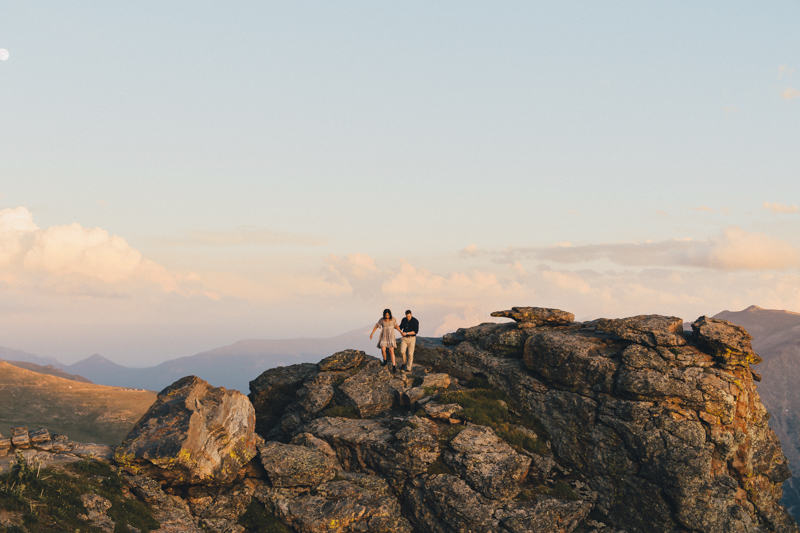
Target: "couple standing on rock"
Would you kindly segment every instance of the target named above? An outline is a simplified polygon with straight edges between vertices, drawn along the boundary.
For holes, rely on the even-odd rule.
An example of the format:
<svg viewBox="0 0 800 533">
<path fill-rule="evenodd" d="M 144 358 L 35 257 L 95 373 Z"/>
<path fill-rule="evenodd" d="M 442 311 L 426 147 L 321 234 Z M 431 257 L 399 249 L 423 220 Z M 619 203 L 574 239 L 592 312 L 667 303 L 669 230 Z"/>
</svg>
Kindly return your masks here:
<svg viewBox="0 0 800 533">
<path fill-rule="evenodd" d="M 394 349 L 396 345 L 394 330 L 400 331 L 402 337 L 401 341 L 400 350 L 403 360 L 402 371 L 411 371 L 415 346 L 416 336 L 419 330 L 419 324 L 417 319 L 413 317 L 410 310 L 405 310 L 405 316 L 398 327 L 396 320 L 392 315 L 390 308 L 383 311 L 383 317 L 375 326 L 370 334 L 370 340 L 378 328 L 382 329 L 377 347 L 381 349 L 382 357 L 381 366 L 385 366 L 389 361 L 386 353 L 388 348 L 392 366 L 392 371 L 396 372 L 397 368 L 395 358 Z M 408 359 L 405 357 L 408 352 Z"/>
</svg>

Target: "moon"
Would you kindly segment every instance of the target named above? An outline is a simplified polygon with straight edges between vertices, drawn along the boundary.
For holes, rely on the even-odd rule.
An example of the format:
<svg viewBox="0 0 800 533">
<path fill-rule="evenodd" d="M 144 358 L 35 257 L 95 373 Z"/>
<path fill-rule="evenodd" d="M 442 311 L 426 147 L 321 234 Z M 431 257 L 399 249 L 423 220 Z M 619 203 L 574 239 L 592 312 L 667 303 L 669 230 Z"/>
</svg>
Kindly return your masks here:
<svg viewBox="0 0 800 533">
<path fill-rule="evenodd" d="M 9 58 L 9 54 L 8 50 L 4 49 L 0 49 L 0 61 L 4 61 L 8 59 Z"/>
</svg>

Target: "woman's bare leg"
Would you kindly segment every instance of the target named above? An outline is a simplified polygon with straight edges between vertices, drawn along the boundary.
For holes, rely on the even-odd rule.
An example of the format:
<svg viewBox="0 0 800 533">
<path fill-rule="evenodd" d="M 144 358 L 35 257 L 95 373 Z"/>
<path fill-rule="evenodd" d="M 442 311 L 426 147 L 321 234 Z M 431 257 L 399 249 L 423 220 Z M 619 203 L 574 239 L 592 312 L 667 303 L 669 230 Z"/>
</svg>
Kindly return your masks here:
<svg viewBox="0 0 800 533">
<path fill-rule="evenodd" d="M 386 361 L 387 361 L 386 348 L 385 346 L 381 346 L 381 351 L 383 360 Z"/>
<path fill-rule="evenodd" d="M 390 354 L 392 366 L 396 366 L 394 350 L 394 347 L 389 346 L 388 349 Z"/>
</svg>

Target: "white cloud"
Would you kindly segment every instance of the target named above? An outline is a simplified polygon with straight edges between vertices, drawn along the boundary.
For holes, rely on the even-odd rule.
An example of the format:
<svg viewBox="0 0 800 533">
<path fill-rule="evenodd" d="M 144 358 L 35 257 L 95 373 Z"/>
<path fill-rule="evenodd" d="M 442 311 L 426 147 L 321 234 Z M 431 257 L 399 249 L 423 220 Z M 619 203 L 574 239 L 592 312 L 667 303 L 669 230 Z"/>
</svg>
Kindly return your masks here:
<svg viewBox="0 0 800 533">
<path fill-rule="evenodd" d="M 780 94 L 783 99 L 790 100 L 800 97 L 800 91 L 791 87 L 787 87 L 787 88 L 783 90 Z"/>
<path fill-rule="evenodd" d="M 39 228 L 33 223 L 33 218 L 30 212 L 24 207 L 18 207 L 13 209 L 4 209 L 0 211 L 0 267 L 9 265 L 13 259 L 19 255 L 22 250 L 23 244 L 23 240 Z"/>
<path fill-rule="evenodd" d="M 5 281 L 26 289 L 36 289 L 68 294 L 117 297 L 128 294 L 137 285 L 155 288 L 168 293 L 193 294 L 202 293 L 202 283 L 196 274 L 184 276 L 169 273 L 164 267 L 146 258 L 123 239 L 100 228 L 84 228 L 78 223 L 41 229 L 34 224 L 32 214 L 24 207 L 0 210 L 0 273 Z"/>
<path fill-rule="evenodd" d="M 796 213 L 800 212 L 800 208 L 794 204 L 790 206 L 778 203 L 764 202 L 762 207 L 774 213 Z"/>
</svg>

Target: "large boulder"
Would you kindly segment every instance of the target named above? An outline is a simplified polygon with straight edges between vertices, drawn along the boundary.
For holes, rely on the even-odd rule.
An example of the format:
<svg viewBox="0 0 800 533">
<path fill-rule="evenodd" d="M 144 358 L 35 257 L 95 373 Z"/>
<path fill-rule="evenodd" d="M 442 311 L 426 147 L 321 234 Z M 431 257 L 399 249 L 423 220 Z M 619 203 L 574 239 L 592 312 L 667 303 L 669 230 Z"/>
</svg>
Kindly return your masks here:
<svg viewBox="0 0 800 533">
<path fill-rule="evenodd" d="M 203 380 L 193 376 L 183 378 L 161 391 L 156 401 L 137 423 L 114 453 L 116 462 L 130 471 L 145 474 L 174 485 L 207 484 L 214 485 L 230 483 L 235 479 L 241 468 L 256 455 L 255 413 L 252 405 L 245 396 L 237 391 L 213 387 Z"/>
<path fill-rule="evenodd" d="M 273 513 L 300 533 L 322 533 L 352 531 L 375 533 L 412 533 L 412 526 L 402 515 L 400 504 L 397 499 L 391 492 L 386 481 L 378 476 L 346 472 L 342 472 L 336 481 L 331 481 L 318 485 L 313 493 L 303 492 L 282 488 L 265 489 L 257 493 L 256 497 L 268 507 Z"/>
<path fill-rule="evenodd" d="M 451 450 L 446 450 L 443 455 L 446 463 L 450 466 L 476 490 L 486 497 L 492 499 L 511 499 L 520 492 L 519 482 L 526 476 L 532 459 L 515 452 L 511 447 L 496 436 L 492 429 L 488 427 L 470 424 L 455 437 L 450 443 Z"/>
<path fill-rule="evenodd" d="M 762 362 L 762 358 L 753 351 L 751 343 L 752 338 L 743 327 L 734 324 L 728 321 L 701 316 L 691 326 L 693 331 L 692 342 L 700 348 L 714 356 L 722 359 L 727 363 L 733 366 L 747 366 L 751 364 L 758 364 Z"/>
<path fill-rule="evenodd" d="M 457 476 L 446 474 L 421 476 L 412 480 L 405 488 L 404 499 L 409 512 L 409 518 L 418 531 L 437 533 L 463 532 L 480 533 L 493 533 L 501 531 L 498 521 L 494 516 L 497 503 L 484 497 L 470 487 L 467 483 Z"/>
<path fill-rule="evenodd" d="M 284 487 L 314 486 L 333 479 L 336 474 L 337 465 L 335 461 L 323 453 L 310 447 L 273 442 L 269 442 L 258 447 L 261 461 L 273 487 L 279 488 Z"/>
<path fill-rule="evenodd" d="M 146 476 L 126 476 L 122 479 L 129 490 L 144 501 L 153 513 L 153 517 L 160 523 L 159 532 L 178 533 L 206 533 L 201 527 L 199 519 L 192 514 L 189 504 L 178 496 L 167 494 L 163 491 L 159 482 Z"/>
<path fill-rule="evenodd" d="M 591 502 L 583 501 L 568 501 L 553 499 L 547 499 L 542 501 L 530 502 L 514 502 L 496 512 L 501 524 L 512 533 L 571 533 L 585 520 L 592 508 Z"/>
<path fill-rule="evenodd" d="M 318 372 L 318 365 L 310 363 L 304 363 L 289 366 L 272 368 L 264 372 L 249 384 L 250 390 L 249 398 L 255 408 L 257 432 L 262 435 L 267 435 L 271 429 L 277 425 L 285 410 L 294 400 L 294 395 L 307 379 Z"/>
<path fill-rule="evenodd" d="M 527 367 L 550 381 L 572 388 L 610 393 L 614 387 L 614 378 L 619 365 L 618 356 L 621 348 L 604 339 L 590 336 L 571 334 L 559 331 L 547 331 L 533 336 L 528 339 L 525 346 L 524 362 Z"/>
<path fill-rule="evenodd" d="M 342 371 L 351 369 L 357 367 L 363 360 L 366 356 L 365 352 L 356 350 L 350 349 L 338 352 L 330 356 L 325 358 L 318 363 L 318 367 L 320 371 Z"/>
<path fill-rule="evenodd" d="M 596 321 L 596 328 L 635 343 L 653 347 L 658 346 L 681 346 L 686 344 L 686 339 L 683 333 L 683 322 L 682 318 L 656 315 L 640 315 L 637 316 L 619 319 L 600 319 Z"/>
<path fill-rule="evenodd" d="M 399 403 L 400 395 L 407 388 L 405 382 L 391 374 L 388 365 L 382 367 L 378 361 L 374 359 L 366 364 L 358 373 L 347 379 L 339 386 L 337 402 L 342 405 L 354 407 L 362 418 L 372 417 L 389 411 L 395 403 Z"/>
<path fill-rule="evenodd" d="M 521 324 L 528 326 L 553 325 L 568 325 L 574 322 L 574 314 L 557 309 L 536 307 L 512 307 L 511 310 L 491 312 L 491 317 L 499 317 L 510 318 Z"/>
<path fill-rule="evenodd" d="M 348 471 L 377 472 L 386 476 L 394 483 L 401 483 L 407 479 L 424 473 L 439 456 L 438 433 L 434 423 L 428 419 L 412 416 L 407 418 L 399 418 L 388 420 L 370 419 L 364 420 L 341 418 L 319 418 L 304 426 L 303 431 L 311 434 L 315 437 L 328 443 L 335 453 L 340 464 Z"/>
</svg>

